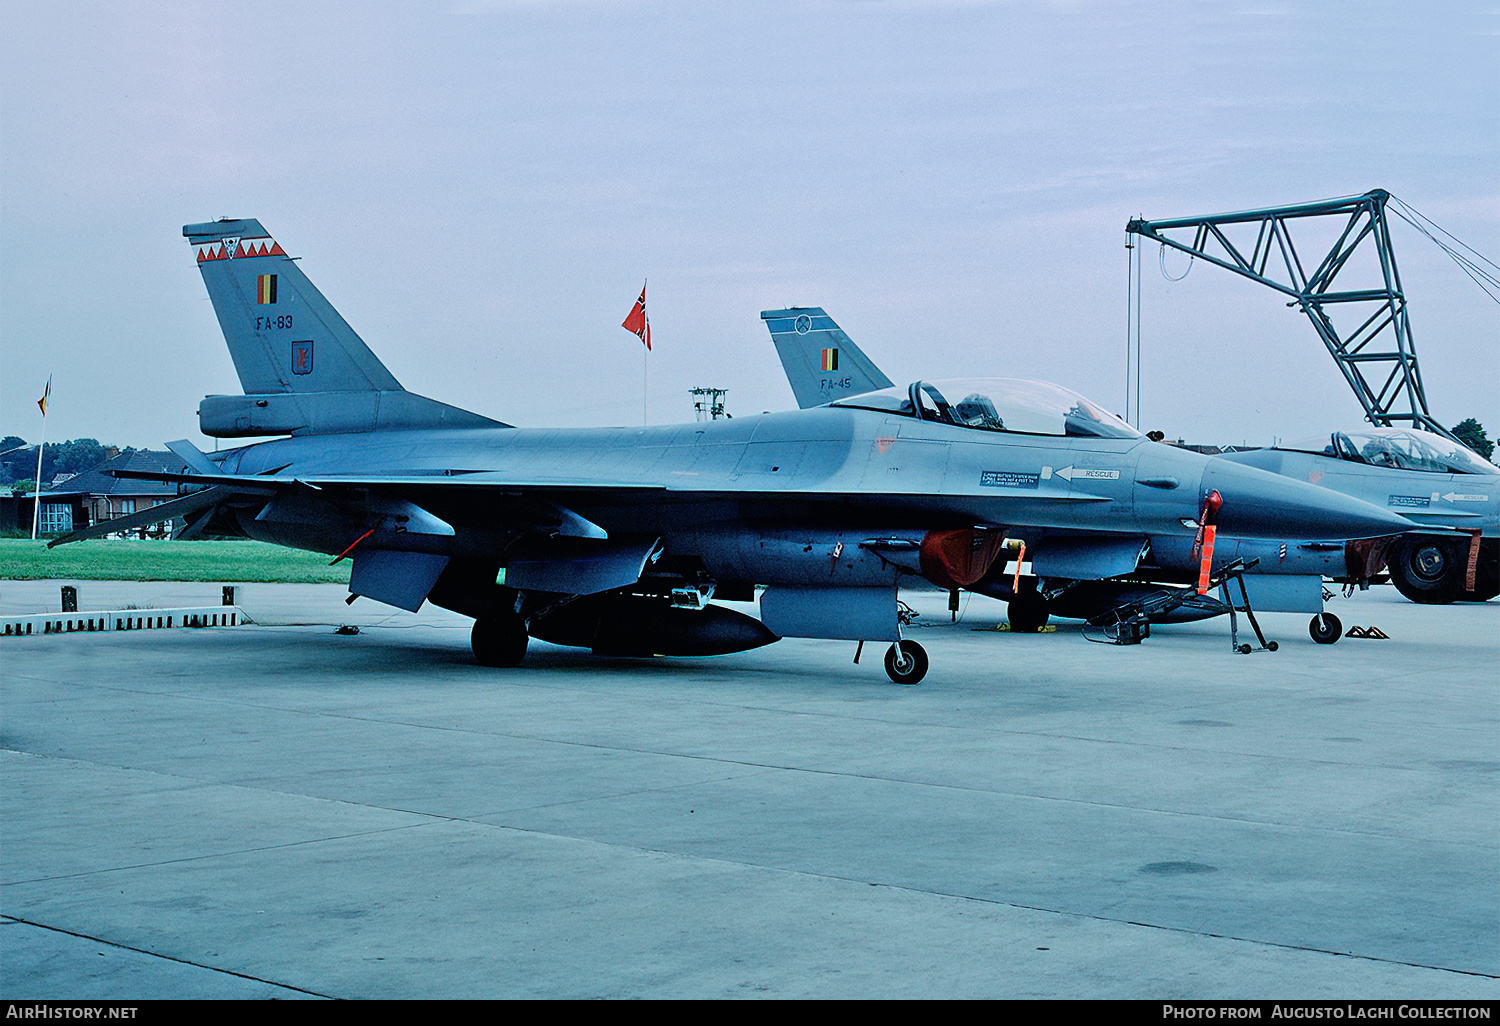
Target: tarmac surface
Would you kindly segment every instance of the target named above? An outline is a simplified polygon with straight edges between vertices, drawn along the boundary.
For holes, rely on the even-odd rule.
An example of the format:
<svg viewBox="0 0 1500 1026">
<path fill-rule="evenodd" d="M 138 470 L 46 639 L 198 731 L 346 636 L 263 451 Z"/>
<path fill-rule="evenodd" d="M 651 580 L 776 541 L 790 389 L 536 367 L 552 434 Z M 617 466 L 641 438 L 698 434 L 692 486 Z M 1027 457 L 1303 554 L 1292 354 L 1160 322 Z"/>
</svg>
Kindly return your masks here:
<svg viewBox="0 0 1500 1026">
<path fill-rule="evenodd" d="M 491 671 L 471 662 L 466 620 L 434 609 L 407 615 L 363 600 L 345 607 L 341 586 L 245 585 L 238 598 L 257 626 L 0 638 L 0 996 L 9 999 L 308 998 L 806 998 L 1497 999 L 1500 986 L 1500 602 L 1417 607 L 1385 587 L 1329 603 L 1346 625 L 1379 626 L 1391 638 L 1314 645 L 1301 614 L 1260 617 L 1280 651 L 1232 654 L 1225 619 L 1158 629 L 1139 647 L 1088 643 L 1075 623 L 1032 637 L 995 631 L 1005 607 L 976 597 L 952 625 L 942 595 L 910 595 L 933 669 L 917 688 L 888 683 L 876 644 L 853 666 L 853 643 L 789 640 L 749 653 L 705 659 L 605 659 L 536 642 L 520 669 Z M 79 582 L 80 610 L 214 604 L 220 585 Z M 62 582 L 0 582 L 0 612 L 55 611 Z"/>
</svg>

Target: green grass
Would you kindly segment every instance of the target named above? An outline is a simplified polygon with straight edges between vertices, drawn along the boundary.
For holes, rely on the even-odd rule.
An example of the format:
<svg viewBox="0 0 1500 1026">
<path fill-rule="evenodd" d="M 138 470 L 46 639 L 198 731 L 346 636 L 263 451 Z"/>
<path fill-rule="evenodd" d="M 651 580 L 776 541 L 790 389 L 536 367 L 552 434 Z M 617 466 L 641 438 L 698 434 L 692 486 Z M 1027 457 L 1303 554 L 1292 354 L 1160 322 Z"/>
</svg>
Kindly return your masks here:
<svg viewBox="0 0 1500 1026">
<path fill-rule="evenodd" d="M 92 540 L 73 543 L 48 550 L 45 542 L 26 539 L 0 539 L 0 579 L 19 580 L 51 579 L 298 583 L 348 583 L 351 562 L 328 566 L 329 556 L 252 541 L 174 541 Z"/>
</svg>

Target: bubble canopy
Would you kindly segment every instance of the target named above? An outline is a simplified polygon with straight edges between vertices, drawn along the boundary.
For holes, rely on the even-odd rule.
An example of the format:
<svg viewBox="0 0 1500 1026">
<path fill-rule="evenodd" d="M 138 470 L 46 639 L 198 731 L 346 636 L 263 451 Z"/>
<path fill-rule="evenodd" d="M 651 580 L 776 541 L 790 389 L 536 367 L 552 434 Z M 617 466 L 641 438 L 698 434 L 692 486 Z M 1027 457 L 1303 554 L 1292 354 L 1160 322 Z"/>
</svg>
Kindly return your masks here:
<svg viewBox="0 0 1500 1026">
<path fill-rule="evenodd" d="M 971 429 L 1037 435 L 1114 438 L 1139 438 L 1141 433 L 1071 390 L 1047 382 L 1005 378 L 965 378 L 916 382 L 831 402 L 832 407 L 874 410 Z"/>
<path fill-rule="evenodd" d="M 1350 462 L 1397 469 L 1437 473 L 1479 474 L 1492 475 L 1500 474 L 1500 469 L 1461 444 L 1432 433 L 1410 428 L 1371 428 L 1346 432 L 1334 432 L 1331 436 L 1280 443 L 1277 448 L 1331 456 Z"/>
</svg>

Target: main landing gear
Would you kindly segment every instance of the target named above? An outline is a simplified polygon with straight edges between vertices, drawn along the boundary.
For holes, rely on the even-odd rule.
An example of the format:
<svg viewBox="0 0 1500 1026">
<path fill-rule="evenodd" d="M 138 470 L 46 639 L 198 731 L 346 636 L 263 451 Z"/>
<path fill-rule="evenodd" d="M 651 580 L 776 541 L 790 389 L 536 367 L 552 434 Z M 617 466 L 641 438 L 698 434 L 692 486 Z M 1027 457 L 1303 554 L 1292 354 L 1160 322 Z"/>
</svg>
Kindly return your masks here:
<svg viewBox="0 0 1500 1026">
<path fill-rule="evenodd" d="M 1401 594 L 1411 601 L 1423 604 L 1444 604 L 1456 601 L 1486 601 L 1500 593 L 1500 557 L 1497 552 L 1495 539 L 1481 539 L 1475 565 L 1475 591 L 1466 591 L 1472 542 L 1460 539 L 1413 535 L 1407 535 L 1394 545 L 1386 557 L 1392 583 Z"/>
<path fill-rule="evenodd" d="M 1455 540 L 1428 536 L 1410 536 L 1399 540 L 1387 558 L 1392 582 L 1400 593 L 1411 601 L 1423 604 L 1447 604 L 1457 599 L 1463 585 L 1465 548 Z"/>
<path fill-rule="evenodd" d="M 526 654 L 529 638 L 524 621 L 519 615 L 511 615 L 476 619 L 471 632 L 471 648 L 476 659 L 481 665 L 491 667 L 513 667 L 519 665 Z"/>
<path fill-rule="evenodd" d="M 1033 579 L 1019 591 L 1012 595 L 1008 603 L 1008 619 L 1012 633 L 1039 633 L 1048 622 L 1050 614 L 1046 600 L 1037 589 L 1037 584 Z"/>
</svg>

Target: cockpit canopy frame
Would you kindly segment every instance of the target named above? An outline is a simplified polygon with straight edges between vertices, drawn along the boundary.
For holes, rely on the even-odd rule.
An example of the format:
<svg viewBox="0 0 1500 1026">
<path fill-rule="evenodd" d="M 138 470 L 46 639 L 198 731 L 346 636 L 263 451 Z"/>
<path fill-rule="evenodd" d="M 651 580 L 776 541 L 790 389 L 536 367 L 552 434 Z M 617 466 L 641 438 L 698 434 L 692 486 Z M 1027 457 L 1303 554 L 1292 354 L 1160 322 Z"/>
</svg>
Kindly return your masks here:
<svg viewBox="0 0 1500 1026">
<path fill-rule="evenodd" d="M 842 399 L 828 405 L 835 407 L 874 410 L 969 429 L 1031 435 L 1133 439 L 1142 437 L 1137 430 L 1070 389 L 1047 382 L 1010 378 L 964 378 L 929 381 L 925 380 Z"/>
<path fill-rule="evenodd" d="M 1351 463 L 1394 469 L 1432 473 L 1457 474 L 1500 475 L 1500 469 L 1461 444 L 1433 433 L 1413 428 L 1392 428 L 1371 427 L 1347 432 L 1335 432 L 1322 438 L 1281 443 L 1276 448 L 1332 457 Z"/>
</svg>

